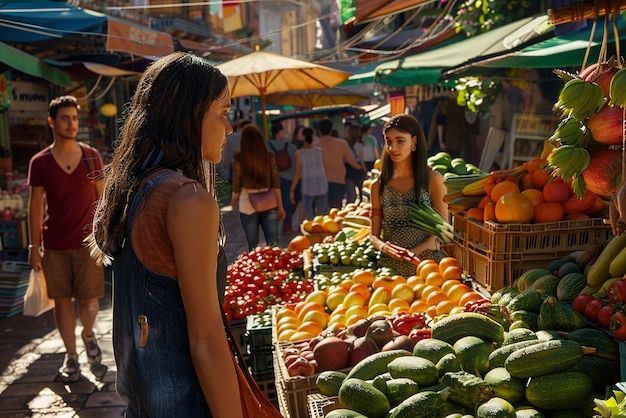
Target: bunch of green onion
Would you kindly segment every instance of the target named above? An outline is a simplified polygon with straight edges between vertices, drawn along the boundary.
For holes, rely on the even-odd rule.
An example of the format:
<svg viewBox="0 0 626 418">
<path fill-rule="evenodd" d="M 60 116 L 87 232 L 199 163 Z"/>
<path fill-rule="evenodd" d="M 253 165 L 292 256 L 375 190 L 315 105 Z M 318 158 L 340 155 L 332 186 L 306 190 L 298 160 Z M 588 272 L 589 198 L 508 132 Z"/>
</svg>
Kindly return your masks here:
<svg viewBox="0 0 626 418">
<path fill-rule="evenodd" d="M 454 236 L 454 231 L 452 225 L 445 220 L 443 218 L 433 207 L 423 202 L 411 202 L 409 212 L 410 221 L 413 226 L 420 229 L 429 234 L 437 236 L 443 243 L 452 243 Z"/>
</svg>

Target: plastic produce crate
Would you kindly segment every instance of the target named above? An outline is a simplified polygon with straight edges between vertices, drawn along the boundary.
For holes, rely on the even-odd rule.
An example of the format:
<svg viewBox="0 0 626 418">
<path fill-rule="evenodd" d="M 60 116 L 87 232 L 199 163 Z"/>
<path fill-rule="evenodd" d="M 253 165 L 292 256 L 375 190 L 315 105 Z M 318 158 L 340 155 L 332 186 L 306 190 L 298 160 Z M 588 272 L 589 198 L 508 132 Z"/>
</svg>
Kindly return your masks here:
<svg viewBox="0 0 626 418">
<path fill-rule="evenodd" d="M 274 369 L 280 412 L 287 418 L 309 418 L 309 410 L 307 397 L 312 394 L 319 393 L 316 383 L 317 378 L 320 374 L 316 374 L 309 376 L 289 376 L 286 366 L 283 359 L 282 351 L 292 344 L 281 344 L 276 346 L 274 358 Z M 339 370 L 347 374 L 350 368 Z"/>
<path fill-rule="evenodd" d="M 276 387 L 274 379 L 259 380 L 259 379 L 254 378 L 259 388 L 268 399 L 279 409 L 278 399 L 277 398 Z"/>
<path fill-rule="evenodd" d="M 492 252 L 498 254 L 514 253 L 547 254 L 558 252 L 584 250 L 595 244 L 597 240 L 606 241 L 612 234 L 610 225 L 605 225 L 602 218 L 595 218 L 533 224 L 501 224 L 488 221 L 483 223 L 468 218 L 466 213 L 462 212 L 455 215 L 454 220 L 455 239 L 463 246 L 484 253 Z"/>
<path fill-rule="evenodd" d="M 261 327 L 255 326 L 255 319 L 253 315 L 247 317 L 246 330 L 246 338 L 248 346 L 248 351 L 251 355 L 259 351 L 265 351 L 272 350 L 272 329 L 271 325 Z"/>
<path fill-rule="evenodd" d="M 246 319 L 242 319 L 240 320 L 233 320 L 229 321 L 229 325 L 235 341 L 240 349 L 241 353 L 245 355 L 247 352 L 246 329 Z"/>
<path fill-rule="evenodd" d="M 309 414 L 311 418 L 322 418 L 331 411 L 340 408 L 341 406 L 337 397 L 328 397 L 323 395 L 319 394 L 312 394 L 307 397 L 309 409 Z"/>
</svg>

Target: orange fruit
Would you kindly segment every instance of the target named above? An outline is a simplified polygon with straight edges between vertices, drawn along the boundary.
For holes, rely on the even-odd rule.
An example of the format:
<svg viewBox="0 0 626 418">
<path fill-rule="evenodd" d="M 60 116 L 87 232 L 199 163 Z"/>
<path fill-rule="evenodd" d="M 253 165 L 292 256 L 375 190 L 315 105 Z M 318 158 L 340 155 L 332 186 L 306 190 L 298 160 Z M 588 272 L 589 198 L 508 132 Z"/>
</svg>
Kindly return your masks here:
<svg viewBox="0 0 626 418">
<path fill-rule="evenodd" d="M 460 264 L 458 260 L 454 257 L 449 256 L 441 259 L 439 263 L 439 267 L 441 272 L 442 272 L 448 267 L 452 265 L 456 266 L 460 266 Z"/>
<path fill-rule="evenodd" d="M 520 178 L 519 182 L 520 190 L 522 191 L 528 189 L 534 188 L 534 185 L 532 179 L 532 175 L 530 172 L 525 174 Z"/>
<path fill-rule="evenodd" d="M 410 306 L 409 311 L 411 313 L 424 313 L 429 306 L 427 302 L 423 300 L 419 299 L 413 302 Z"/>
<path fill-rule="evenodd" d="M 445 280 L 443 275 L 439 272 L 431 272 L 426 276 L 425 281 L 426 284 L 440 287 L 443 283 Z"/>
<path fill-rule="evenodd" d="M 436 305 L 430 305 L 427 309 L 425 313 L 427 315 L 431 318 L 435 318 L 437 316 Z"/>
<path fill-rule="evenodd" d="M 345 279 L 341 281 L 340 286 L 344 288 L 348 292 L 350 288 L 354 283 L 355 282 L 351 279 Z"/>
<path fill-rule="evenodd" d="M 296 329 L 288 329 L 278 333 L 278 341 L 281 342 L 288 342 L 290 339 L 297 331 Z"/>
<path fill-rule="evenodd" d="M 324 305 L 322 305 L 316 302 L 305 302 L 305 303 L 298 313 L 298 319 L 302 320 L 305 314 L 311 311 L 314 311 L 325 312 L 325 308 Z"/>
<path fill-rule="evenodd" d="M 536 158 L 526 163 L 526 167 L 529 173 L 533 173 L 546 163 L 546 159 L 544 158 Z"/>
<path fill-rule="evenodd" d="M 391 293 L 391 299 L 400 298 L 398 299 L 403 299 L 410 303 L 414 300 L 415 296 L 415 291 L 414 293 L 413 287 L 406 283 L 401 283 L 394 287 Z"/>
<path fill-rule="evenodd" d="M 534 211 L 534 207 L 529 199 L 519 192 L 511 192 L 500 197 L 496 203 L 495 212 L 498 222 L 503 224 L 514 223 L 528 223 L 533 220 Z"/>
<path fill-rule="evenodd" d="M 419 276 L 418 275 L 414 275 L 407 278 L 407 284 L 411 286 L 412 287 L 414 287 L 416 284 L 425 283 L 423 279 Z"/>
<path fill-rule="evenodd" d="M 428 275 L 429 274 L 433 272 L 440 273 L 440 269 L 439 265 L 435 261 L 434 263 L 425 265 L 420 271 L 419 276 L 423 279 L 425 280 Z"/>
<path fill-rule="evenodd" d="M 561 181 L 550 181 L 543 186 L 542 193 L 546 202 L 558 202 L 562 203 L 566 201 L 570 196 L 570 190 L 569 186 Z"/>
<path fill-rule="evenodd" d="M 313 334 L 314 337 L 322 332 L 324 328 L 318 323 L 314 321 L 306 321 L 301 324 L 297 329 L 298 332 L 307 332 Z"/>
<path fill-rule="evenodd" d="M 521 193 L 529 199 L 533 205 L 533 206 L 537 206 L 539 203 L 543 203 L 545 200 L 542 191 L 534 188 L 530 188 L 532 189 L 527 189 L 522 191 Z"/>
<path fill-rule="evenodd" d="M 451 313 L 450 312 L 453 308 L 458 306 L 456 303 L 450 300 L 443 300 L 436 305 L 436 311 L 437 315 L 447 314 Z"/>
<path fill-rule="evenodd" d="M 426 285 L 422 290 L 422 291 L 420 295 L 421 299 L 426 300 L 427 300 L 428 296 L 433 292 L 440 291 L 441 289 L 440 287 L 431 285 Z"/>
<path fill-rule="evenodd" d="M 288 251 L 292 251 L 301 252 L 306 249 L 311 247 L 311 243 L 310 241 L 306 236 L 302 235 L 297 235 L 289 242 L 288 247 Z"/>
<path fill-rule="evenodd" d="M 356 269 L 352 276 L 352 280 L 356 283 L 362 283 L 370 287 L 376 278 L 375 274 L 372 271 L 364 269 Z"/>
<path fill-rule="evenodd" d="M 447 293 L 451 287 L 452 287 L 458 284 L 462 284 L 463 283 L 459 280 L 455 280 L 453 279 L 451 280 L 447 280 L 442 284 L 441 289 L 442 290 Z"/>
<path fill-rule="evenodd" d="M 324 312 L 314 311 L 309 311 L 304 315 L 303 319 L 303 323 L 311 321 L 318 323 L 322 328 L 326 328 L 327 324 L 328 324 L 329 316 L 328 314 Z"/>
<path fill-rule="evenodd" d="M 408 312 L 410 307 L 410 303 L 403 299 L 397 298 L 391 300 L 388 304 L 388 308 L 393 312 L 399 309 L 406 311 L 404 312 Z"/>
<path fill-rule="evenodd" d="M 380 287 L 384 287 L 390 289 L 388 290 L 392 290 L 396 283 L 395 282 L 393 278 L 389 276 L 381 276 L 376 278 L 372 285 L 373 290 L 374 289 L 378 289 Z"/>
<path fill-rule="evenodd" d="M 552 178 L 549 173 L 542 169 L 536 169 L 532 174 L 532 182 L 535 188 L 539 189 L 543 189 L 544 185 Z"/>
<path fill-rule="evenodd" d="M 562 203 L 555 201 L 547 201 L 537 205 L 534 211 L 533 222 L 535 223 L 558 222 L 564 219 L 565 213 Z"/>
<path fill-rule="evenodd" d="M 366 301 L 370 299 L 371 293 L 369 289 L 368 285 L 367 285 L 363 283 L 355 283 L 350 287 L 349 292 L 355 292 L 361 294 L 365 300 Z"/>
<path fill-rule="evenodd" d="M 429 264 L 436 264 L 436 261 L 432 259 L 424 259 L 419 262 L 416 268 L 416 275 L 419 276 L 420 274 L 421 269 L 426 265 Z"/>
<path fill-rule="evenodd" d="M 467 293 L 472 291 L 471 290 L 467 285 L 461 283 L 453 286 L 446 291 L 448 298 L 449 299 L 457 303 L 459 303 L 461 298 Z"/>
<path fill-rule="evenodd" d="M 423 289 L 428 286 L 424 283 L 420 283 L 413 286 L 414 294 L 415 298 L 421 298 Z"/>
<path fill-rule="evenodd" d="M 323 306 L 326 305 L 327 296 L 328 296 L 327 292 L 322 290 L 314 290 L 306 296 L 305 301 L 308 302 L 315 302 Z"/>
<path fill-rule="evenodd" d="M 458 303 L 459 306 L 465 306 L 466 303 L 476 301 L 485 298 L 484 296 L 479 293 L 475 291 L 469 291 L 462 295 L 459 300 Z"/>
<path fill-rule="evenodd" d="M 490 198 L 491 196 L 492 201 L 497 202 L 501 196 L 513 192 L 520 192 L 518 184 L 512 181 L 505 180 L 496 184 L 491 192 Z"/>
<path fill-rule="evenodd" d="M 463 269 L 459 266 L 450 266 L 444 270 L 442 275 L 444 280 L 444 281 L 453 280 L 458 280 L 462 279 Z"/>
<path fill-rule="evenodd" d="M 437 290 L 429 294 L 426 300 L 426 302 L 430 305 L 436 305 L 440 302 L 446 300 L 448 300 L 447 294 L 441 290 Z"/>
<path fill-rule="evenodd" d="M 280 308 L 276 311 L 275 318 L 277 322 L 284 317 L 288 317 L 297 318 L 297 314 L 292 310 L 288 308 L 284 307 Z"/>
<path fill-rule="evenodd" d="M 305 331 L 297 331 L 290 336 L 289 341 L 290 342 L 294 342 L 311 340 L 313 338 L 317 336 L 317 334 L 313 334 L 309 332 Z"/>
<path fill-rule="evenodd" d="M 362 293 L 350 291 L 345 297 L 342 305 L 348 308 L 356 306 L 361 307 L 365 305 L 367 299 L 361 294 Z"/>
</svg>

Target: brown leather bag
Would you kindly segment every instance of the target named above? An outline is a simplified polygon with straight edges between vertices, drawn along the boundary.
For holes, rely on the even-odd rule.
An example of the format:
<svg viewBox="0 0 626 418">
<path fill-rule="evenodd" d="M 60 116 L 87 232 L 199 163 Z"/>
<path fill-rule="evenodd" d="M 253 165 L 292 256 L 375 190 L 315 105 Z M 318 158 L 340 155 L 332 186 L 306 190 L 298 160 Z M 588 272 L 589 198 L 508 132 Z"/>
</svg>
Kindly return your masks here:
<svg viewBox="0 0 626 418">
<path fill-rule="evenodd" d="M 234 363 L 239 367 L 236 367 L 244 418 L 285 418 L 280 412 L 263 393 L 250 373 L 236 341 L 233 336 L 228 322 L 224 316 L 223 320 Z"/>
</svg>

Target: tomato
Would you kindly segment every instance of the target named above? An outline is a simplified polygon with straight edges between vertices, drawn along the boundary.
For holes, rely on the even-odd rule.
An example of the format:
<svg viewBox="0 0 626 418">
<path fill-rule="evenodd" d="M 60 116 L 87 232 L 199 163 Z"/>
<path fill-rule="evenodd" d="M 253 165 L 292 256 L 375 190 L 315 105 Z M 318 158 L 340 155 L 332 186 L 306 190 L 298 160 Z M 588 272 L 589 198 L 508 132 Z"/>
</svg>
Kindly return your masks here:
<svg viewBox="0 0 626 418">
<path fill-rule="evenodd" d="M 585 309 L 585 315 L 589 320 L 593 322 L 597 322 L 597 319 L 598 313 L 600 309 L 603 305 L 603 303 L 602 299 L 596 298 L 595 297 L 590 301 L 589 301 Z"/>
<path fill-rule="evenodd" d="M 626 302 L 626 279 L 621 279 L 615 281 L 609 285 L 607 292 L 607 298 L 613 303 L 621 303 Z"/>
<path fill-rule="evenodd" d="M 597 321 L 600 326 L 608 330 L 610 326 L 610 319 L 617 307 L 612 303 L 606 303 L 598 312 L 597 317 Z"/>
<path fill-rule="evenodd" d="M 594 299 L 594 296 L 591 294 L 580 294 L 573 300 L 572 304 L 572 308 L 573 310 L 582 314 L 585 314 L 585 310 L 587 305 L 590 301 Z"/>
<path fill-rule="evenodd" d="M 609 329 L 615 338 L 621 341 L 626 341 L 626 317 L 624 314 L 623 310 L 618 310 L 611 316 L 610 321 L 610 325 Z"/>
</svg>

